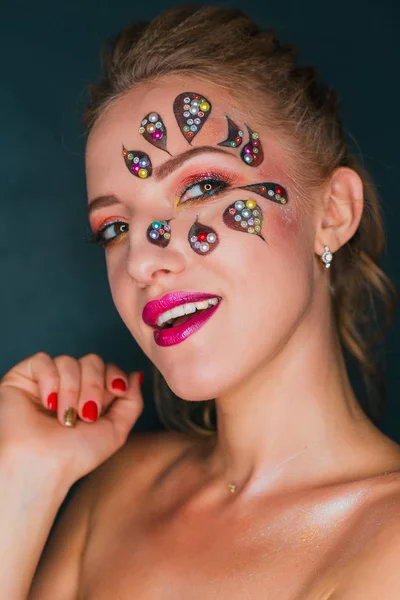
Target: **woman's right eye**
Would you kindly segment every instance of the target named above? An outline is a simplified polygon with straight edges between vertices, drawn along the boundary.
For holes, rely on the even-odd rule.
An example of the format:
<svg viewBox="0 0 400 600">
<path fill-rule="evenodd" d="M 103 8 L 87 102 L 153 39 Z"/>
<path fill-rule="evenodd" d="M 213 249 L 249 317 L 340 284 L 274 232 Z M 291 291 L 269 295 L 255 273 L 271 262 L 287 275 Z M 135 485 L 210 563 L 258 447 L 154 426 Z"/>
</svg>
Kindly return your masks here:
<svg viewBox="0 0 400 600">
<path fill-rule="evenodd" d="M 124 233 L 126 233 L 129 229 L 129 224 L 123 221 L 115 221 L 105 225 L 102 229 L 99 230 L 96 236 L 96 240 L 99 245 L 105 246 L 109 244 L 114 241 Z"/>
</svg>

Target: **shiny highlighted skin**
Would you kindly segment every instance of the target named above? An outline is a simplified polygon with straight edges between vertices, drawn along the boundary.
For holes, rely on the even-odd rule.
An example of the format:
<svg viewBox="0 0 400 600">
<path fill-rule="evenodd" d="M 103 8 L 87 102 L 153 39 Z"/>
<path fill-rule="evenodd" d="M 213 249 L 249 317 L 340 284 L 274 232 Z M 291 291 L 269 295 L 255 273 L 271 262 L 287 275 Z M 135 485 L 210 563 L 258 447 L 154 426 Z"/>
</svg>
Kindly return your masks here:
<svg viewBox="0 0 400 600">
<path fill-rule="evenodd" d="M 151 176 L 152 172 L 152 164 L 149 156 L 145 153 L 141 151 L 135 150 L 127 150 L 123 145 L 122 153 L 125 163 L 129 171 L 134 175 L 142 179 L 145 179 Z"/>
</svg>

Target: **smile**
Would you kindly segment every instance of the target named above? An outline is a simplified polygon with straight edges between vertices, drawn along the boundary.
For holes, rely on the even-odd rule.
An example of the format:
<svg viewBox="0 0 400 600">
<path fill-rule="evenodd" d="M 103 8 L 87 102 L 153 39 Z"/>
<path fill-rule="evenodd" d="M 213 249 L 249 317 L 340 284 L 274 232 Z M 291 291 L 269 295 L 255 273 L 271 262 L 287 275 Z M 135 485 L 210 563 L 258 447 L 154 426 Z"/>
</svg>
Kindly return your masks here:
<svg viewBox="0 0 400 600">
<path fill-rule="evenodd" d="M 155 329 L 153 333 L 154 339 L 157 345 L 165 347 L 178 344 L 200 329 L 217 310 L 222 298 L 216 295 L 184 292 L 175 292 L 165 295 L 160 299 L 147 303 L 143 311 L 142 317 L 145 323 Z"/>
</svg>

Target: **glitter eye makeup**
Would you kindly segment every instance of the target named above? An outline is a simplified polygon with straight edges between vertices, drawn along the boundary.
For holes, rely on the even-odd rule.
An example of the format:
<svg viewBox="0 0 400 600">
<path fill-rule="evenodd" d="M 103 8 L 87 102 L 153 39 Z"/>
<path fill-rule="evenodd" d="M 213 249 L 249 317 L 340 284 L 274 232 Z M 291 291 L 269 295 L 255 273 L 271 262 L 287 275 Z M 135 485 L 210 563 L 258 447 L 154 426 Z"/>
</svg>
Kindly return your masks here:
<svg viewBox="0 0 400 600">
<path fill-rule="evenodd" d="M 146 153 L 136 150 L 127 150 L 123 145 L 122 156 L 124 157 L 125 163 L 129 171 L 134 175 L 142 179 L 145 179 L 151 176 L 152 172 L 152 166 L 150 158 Z"/>
<path fill-rule="evenodd" d="M 246 125 L 249 135 L 249 140 L 243 148 L 240 155 L 243 161 L 250 166 L 255 167 L 259 166 L 263 162 L 264 156 L 262 146 L 257 132 L 254 132 Z"/>
<path fill-rule="evenodd" d="M 206 176 L 202 181 L 201 176 L 196 176 L 191 184 L 185 187 L 183 191 L 179 195 L 180 197 L 179 204 L 183 204 L 187 202 L 191 202 L 215 195 L 226 189 L 230 184 L 222 179 Z"/>
<path fill-rule="evenodd" d="M 217 234 L 215 230 L 201 223 L 196 218 L 196 221 L 189 230 L 188 236 L 188 240 L 191 247 L 197 254 L 202 255 L 208 254 L 214 250 L 218 246 L 219 242 Z"/>
<path fill-rule="evenodd" d="M 261 233 L 263 222 L 263 214 L 261 209 L 254 200 L 251 199 L 247 200 L 239 200 L 227 207 L 223 214 L 223 220 L 227 227 L 235 230 L 257 235 L 265 241 Z"/>
<path fill-rule="evenodd" d="M 243 189 L 259 194 L 265 198 L 272 201 L 282 205 L 288 203 L 288 195 L 286 189 L 282 186 L 273 182 L 261 182 L 263 183 L 249 185 L 247 186 L 242 186 L 237 189 Z"/>
<path fill-rule="evenodd" d="M 126 233 L 129 229 L 129 224 L 123 221 L 117 219 L 113 219 L 105 222 L 96 233 L 90 232 L 86 239 L 90 243 L 96 243 L 101 246 L 106 247 L 109 243 L 110 245 L 119 238 L 122 234 Z"/>
<path fill-rule="evenodd" d="M 173 104 L 173 111 L 181 132 L 185 138 L 190 144 L 196 135 L 200 132 L 211 112 L 211 103 L 203 96 L 199 94 L 191 92 L 185 92 L 176 97 Z"/>
<path fill-rule="evenodd" d="M 145 116 L 141 123 L 139 130 L 139 133 L 143 135 L 144 139 L 156 147 L 170 154 L 166 149 L 167 135 L 165 124 L 157 112 L 151 112 Z"/>
<path fill-rule="evenodd" d="M 155 221 L 147 228 L 146 235 L 147 239 L 152 243 L 160 247 L 167 247 L 170 241 L 171 235 L 171 227 L 168 221 L 165 220 L 161 221 Z"/>
<path fill-rule="evenodd" d="M 242 130 L 238 127 L 234 121 L 232 121 L 226 114 L 226 118 L 228 122 L 228 135 L 227 139 L 221 142 L 216 145 L 235 148 L 240 146 L 242 143 L 244 134 Z"/>
</svg>

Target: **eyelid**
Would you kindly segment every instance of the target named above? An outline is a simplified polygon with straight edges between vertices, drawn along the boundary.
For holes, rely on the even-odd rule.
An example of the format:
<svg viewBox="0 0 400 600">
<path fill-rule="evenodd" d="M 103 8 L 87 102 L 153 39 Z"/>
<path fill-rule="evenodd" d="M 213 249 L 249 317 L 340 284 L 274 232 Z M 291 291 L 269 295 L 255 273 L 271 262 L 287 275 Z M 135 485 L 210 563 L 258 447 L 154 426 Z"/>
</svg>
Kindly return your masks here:
<svg viewBox="0 0 400 600">
<path fill-rule="evenodd" d="M 179 199 L 194 185 L 210 179 L 219 181 L 222 183 L 226 184 L 226 187 L 231 186 L 238 178 L 238 174 L 230 170 L 220 169 L 214 169 L 216 170 L 202 171 L 191 175 L 182 180 L 175 194 L 175 198 Z"/>
</svg>

